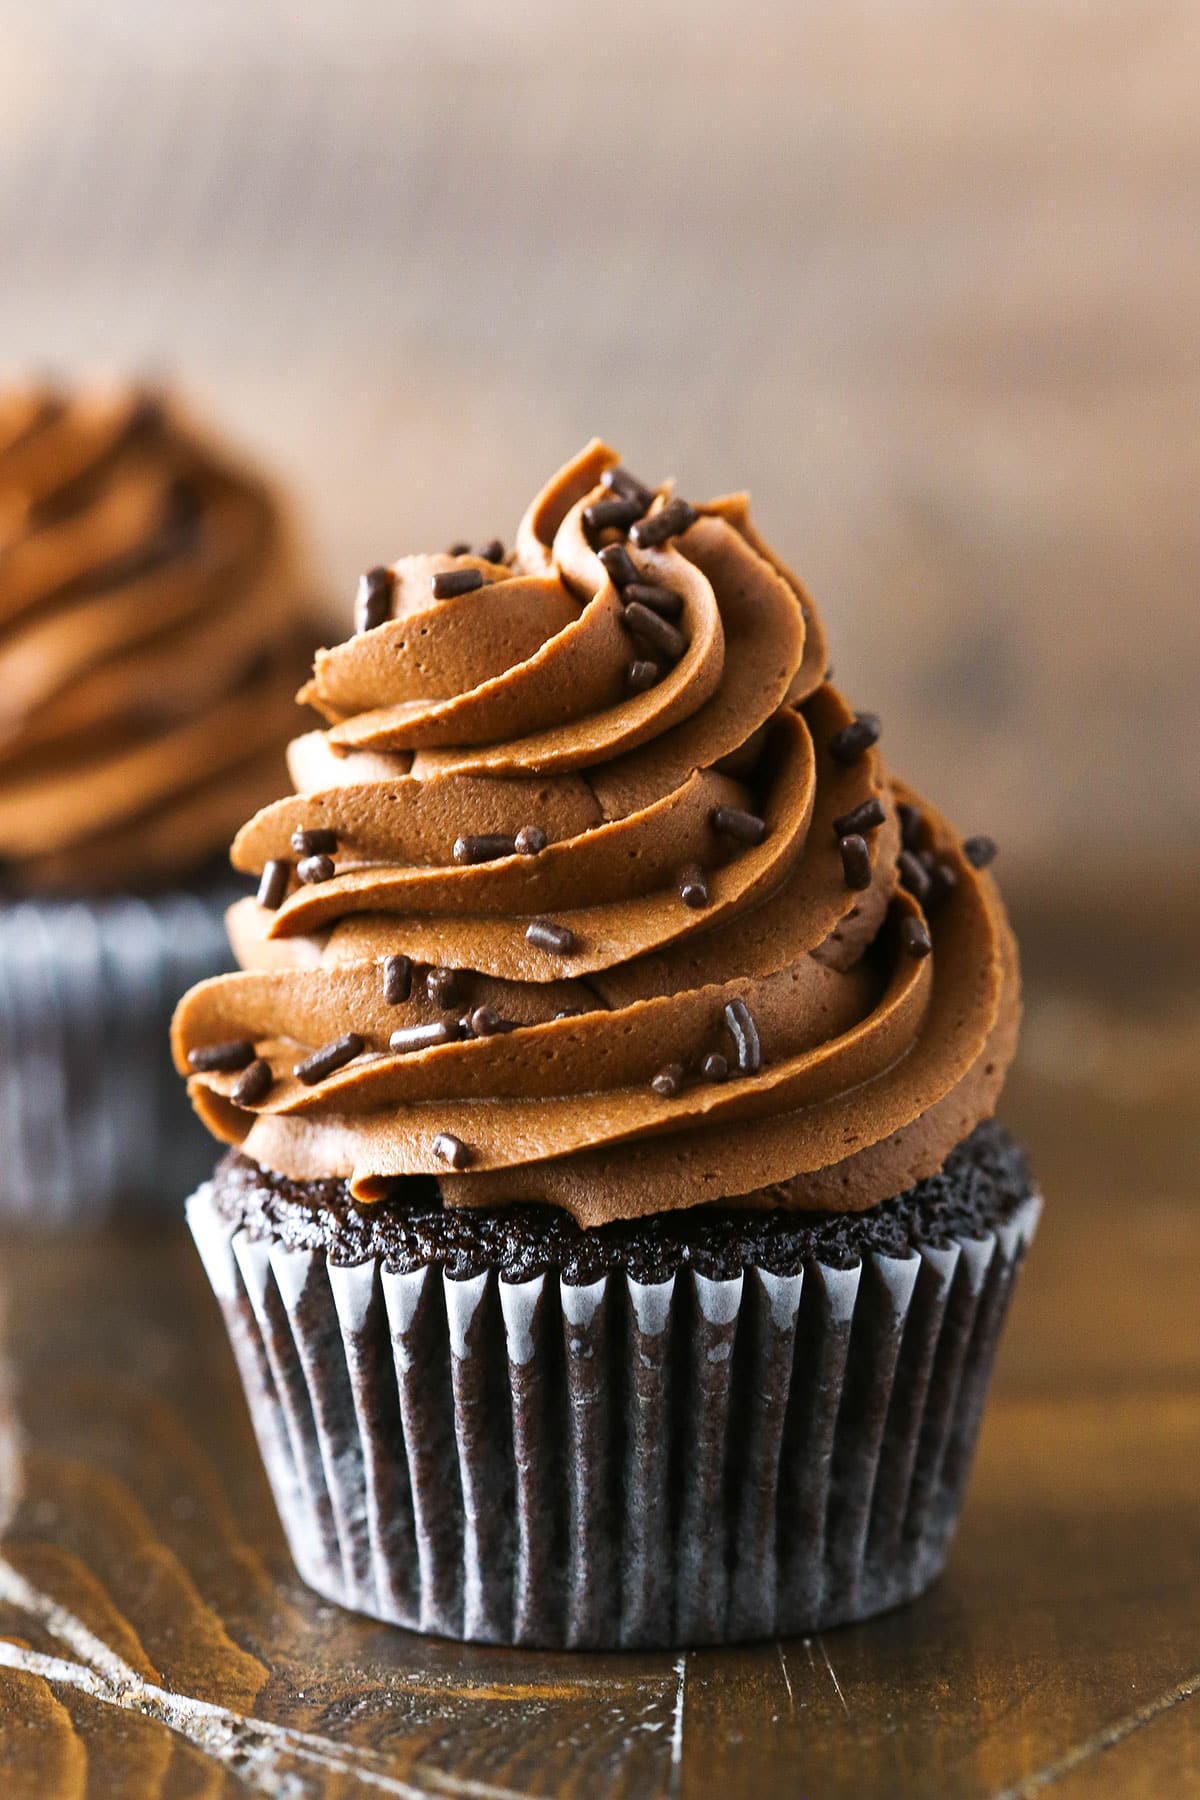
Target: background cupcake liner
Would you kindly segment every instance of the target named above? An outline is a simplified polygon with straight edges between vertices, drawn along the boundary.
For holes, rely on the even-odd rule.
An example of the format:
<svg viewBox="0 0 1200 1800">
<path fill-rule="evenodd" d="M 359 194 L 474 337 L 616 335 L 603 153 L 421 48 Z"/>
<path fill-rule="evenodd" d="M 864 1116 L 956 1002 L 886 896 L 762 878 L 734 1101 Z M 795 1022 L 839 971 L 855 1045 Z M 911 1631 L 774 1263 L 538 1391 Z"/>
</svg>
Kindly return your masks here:
<svg viewBox="0 0 1200 1800">
<path fill-rule="evenodd" d="M 0 1221 L 45 1227 L 98 1221 L 118 1209 L 160 1209 L 187 1193 L 211 1166 L 212 1141 L 196 1119 L 171 1062 L 167 1035 L 173 1008 L 186 986 L 231 967 L 223 915 L 236 890 L 226 877 L 204 891 L 88 900 L 21 900 L 0 905 Z"/>
<path fill-rule="evenodd" d="M 805 1632 L 864 1617 L 917 1595 L 941 1570 L 953 1535 L 1001 1325 L 1041 1204 L 1033 1196 L 994 1234 L 897 1258 L 874 1253 L 849 1271 L 813 1263 L 791 1278 L 753 1267 L 735 1280 L 711 1281 L 689 1269 L 653 1286 L 615 1275 L 574 1288 L 549 1275 L 513 1285 L 491 1274 L 453 1281 L 437 1266 L 391 1274 L 375 1260 L 340 1268 L 322 1254 L 255 1239 L 223 1218 L 207 1185 L 189 1201 L 189 1222 L 225 1317 L 278 1508 L 299 1573 L 325 1597 L 391 1622 L 452 1637 L 544 1647 L 679 1646 Z"/>
</svg>

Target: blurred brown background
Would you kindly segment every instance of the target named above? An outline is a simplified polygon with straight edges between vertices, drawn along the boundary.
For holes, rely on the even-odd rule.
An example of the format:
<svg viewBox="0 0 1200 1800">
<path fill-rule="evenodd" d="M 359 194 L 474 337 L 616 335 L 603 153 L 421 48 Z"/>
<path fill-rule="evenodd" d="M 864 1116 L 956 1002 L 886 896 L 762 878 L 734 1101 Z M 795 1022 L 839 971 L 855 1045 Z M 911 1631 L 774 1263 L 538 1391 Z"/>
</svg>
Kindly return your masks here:
<svg viewBox="0 0 1200 1800">
<path fill-rule="evenodd" d="M 614 438 L 636 468 L 677 474 L 686 492 L 751 487 L 761 522 L 808 579 L 828 615 L 839 681 L 885 717 L 887 750 L 968 828 L 1000 837 L 1010 887 L 1055 895 L 1170 888 L 1200 868 L 1200 605 L 1200 413 L 1197 74 L 1200 12 L 1194 4 L 883 4 L 823 9 L 786 0 L 650 5 L 613 15 L 522 1 L 449 0 L 435 8 L 228 0 L 191 6 L 52 0 L 0 6 L 0 341 L 9 362 L 75 369 L 102 363 L 181 371 L 191 390 L 294 481 L 340 616 L 360 567 L 408 548 L 509 530 L 533 486 L 594 430 Z"/>
</svg>

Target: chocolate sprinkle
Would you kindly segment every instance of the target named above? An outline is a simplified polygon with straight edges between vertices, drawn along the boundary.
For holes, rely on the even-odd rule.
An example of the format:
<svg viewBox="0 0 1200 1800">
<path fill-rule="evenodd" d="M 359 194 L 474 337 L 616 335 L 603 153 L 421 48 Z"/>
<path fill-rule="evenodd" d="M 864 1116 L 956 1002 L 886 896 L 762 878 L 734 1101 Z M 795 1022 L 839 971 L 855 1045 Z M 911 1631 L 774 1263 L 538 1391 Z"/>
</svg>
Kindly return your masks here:
<svg viewBox="0 0 1200 1800">
<path fill-rule="evenodd" d="M 604 500 L 593 502 L 584 508 L 582 516 L 584 527 L 590 535 L 595 536 L 605 529 L 614 528 L 625 532 L 647 509 L 637 498 L 613 497 Z"/>
<path fill-rule="evenodd" d="M 722 1083 L 728 1078 L 729 1066 L 727 1058 L 720 1051 L 714 1051 L 705 1056 L 701 1069 L 702 1076 L 707 1081 L 713 1083 Z"/>
<path fill-rule="evenodd" d="M 459 541 L 452 544 L 448 547 L 447 554 L 457 557 L 466 555 L 471 553 L 471 545 L 466 541 Z"/>
<path fill-rule="evenodd" d="M 546 832 L 540 827 L 535 825 L 527 825 L 519 830 L 514 840 L 514 847 L 517 853 L 523 856 L 536 856 L 545 849 L 548 841 Z"/>
<path fill-rule="evenodd" d="M 321 854 L 308 857 L 299 862 L 296 869 L 297 879 L 304 884 L 318 884 L 332 879 L 336 872 L 334 863 L 328 855 Z"/>
<path fill-rule="evenodd" d="M 441 1008 L 450 1008 L 465 998 L 461 971 L 444 967 L 431 967 L 425 977 L 426 993 L 432 1004 Z"/>
<path fill-rule="evenodd" d="M 358 1033 L 348 1032 L 318 1048 L 294 1067 L 293 1073 L 300 1082 L 307 1086 L 315 1085 L 344 1066 L 360 1054 L 364 1047 L 364 1040 Z"/>
<path fill-rule="evenodd" d="M 434 598 L 440 600 L 453 598 L 476 590 L 484 586 L 484 575 L 479 569 L 475 568 L 441 571 L 435 573 L 431 578 L 431 589 Z"/>
<path fill-rule="evenodd" d="M 458 836 L 453 846 L 453 860 L 457 865 L 470 865 L 485 863 L 515 854 L 516 844 L 514 836 L 498 833 Z"/>
<path fill-rule="evenodd" d="M 392 1033 L 389 1039 L 390 1048 L 395 1052 L 403 1054 L 440 1046 L 458 1041 L 460 1036 L 460 1026 L 458 1020 L 444 1019 L 401 1028 Z"/>
<path fill-rule="evenodd" d="M 277 910 L 285 899 L 291 876 L 291 864 L 283 859 L 269 859 L 264 866 L 257 893 L 257 903 L 265 909 Z"/>
<path fill-rule="evenodd" d="M 902 844 L 907 850 L 915 851 L 919 849 L 923 812 L 921 807 L 907 802 L 897 802 L 896 808 L 900 826 Z"/>
<path fill-rule="evenodd" d="M 975 835 L 965 840 L 962 845 L 962 851 L 967 861 L 977 870 L 981 870 L 989 866 L 995 859 L 998 853 L 998 847 L 993 839 L 985 835 Z"/>
<path fill-rule="evenodd" d="M 475 553 L 483 560 L 496 564 L 503 564 L 505 559 L 505 546 L 499 538 L 494 538 L 477 549 Z"/>
<path fill-rule="evenodd" d="M 230 1091 L 230 1098 L 236 1105 L 247 1107 L 255 1105 L 268 1093 L 274 1082 L 274 1077 L 270 1064 L 264 1059 L 256 1057 L 239 1076 Z"/>
<path fill-rule="evenodd" d="M 945 860 L 930 858 L 931 883 L 930 904 L 936 905 L 951 895 L 957 888 L 959 879 L 958 872 L 952 863 Z"/>
<path fill-rule="evenodd" d="M 443 1162 L 453 1169 L 460 1170 L 468 1166 L 473 1159 L 473 1151 L 454 1134 L 442 1132 L 435 1137 L 433 1147 L 435 1155 Z"/>
<path fill-rule="evenodd" d="M 896 860 L 902 885 L 920 901 L 924 901 L 928 897 L 931 886 L 931 879 L 928 871 L 918 857 L 910 849 L 903 849 Z"/>
<path fill-rule="evenodd" d="M 871 885 L 872 871 L 870 853 L 865 838 L 855 832 L 840 837 L 839 844 L 846 886 L 854 890 L 863 890 Z"/>
<path fill-rule="evenodd" d="M 630 693 L 638 694 L 647 691 L 657 683 L 660 672 L 657 664 L 647 659 L 637 659 L 628 666 L 626 681 Z"/>
<path fill-rule="evenodd" d="M 932 942 L 928 929 L 922 920 L 910 915 L 904 919 L 900 929 L 900 936 L 903 947 L 914 959 L 921 960 L 932 951 Z"/>
<path fill-rule="evenodd" d="M 685 905 L 694 910 L 700 910 L 708 905 L 710 899 L 709 890 L 705 873 L 697 864 L 683 871 L 679 878 L 679 894 Z"/>
<path fill-rule="evenodd" d="M 685 1072 L 682 1063 L 673 1062 L 656 1073 L 651 1081 L 651 1087 L 660 1097 L 673 1098 L 680 1093 L 684 1085 Z"/>
<path fill-rule="evenodd" d="M 321 855 L 331 855 L 337 850 L 337 836 L 333 830 L 318 828 L 309 829 L 299 828 L 293 832 L 290 842 L 293 852 L 300 857 L 309 857 Z"/>
<path fill-rule="evenodd" d="M 657 651 L 672 661 L 677 661 L 686 648 L 686 640 L 678 628 L 645 605 L 635 602 L 626 607 L 623 616 L 624 622 L 635 638 Z"/>
<path fill-rule="evenodd" d="M 247 1040 L 233 1040 L 196 1048 L 189 1052 L 187 1060 L 190 1068 L 197 1072 L 231 1072 L 245 1069 L 255 1059 L 255 1049 L 253 1043 Z"/>
<path fill-rule="evenodd" d="M 640 574 L 624 545 L 617 543 L 612 543 L 601 549 L 598 554 L 601 562 L 615 587 L 620 591 L 624 591 L 628 586 L 639 581 Z"/>
<path fill-rule="evenodd" d="M 620 497 L 640 502 L 643 512 L 648 509 L 654 499 L 654 491 L 621 465 L 606 469 L 601 476 L 602 484 Z"/>
<path fill-rule="evenodd" d="M 539 919 L 530 923 L 525 932 L 526 941 L 535 947 L 559 955 L 569 955 L 575 947 L 575 937 L 570 928 L 545 919 Z"/>
<path fill-rule="evenodd" d="M 384 959 L 382 980 L 383 998 L 386 1005 L 401 1005 L 410 998 L 412 986 L 412 961 L 406 954 L 393 954 Z"/>
<path fill-rule="evenodd" d="M 679 593 L 661 586 L 638 581 L 628 585 L 622 593 L 626 605 L 639 604 L 669 620 L 676 620 L 683 611 L 683 597 Z"/>
<path fill-rule="evenodd" d="M 360 575 L 355 606 L 355 626 L 358 633 L 374 629 L 386 622 L 390 616 L 394 584 L 393 570 L 383 566 L 377 566 Z"/>
<path fill-rule="evenodd" d="M 849 835 L 862 834 L 883 824 L 886 816 L 882 802 L 876 794 L 845 814 L 833 821 L 834 835 L 840 839 Z"/>
<path fill-rule="evenodd" d="M 734 1040 L 738 1068 L 743 1074 L 755 1074 L 761 1066 L 761 1046 L 756 1024 L 751 1013 L 743 1000 L 739 998 L 728 1003 L 724 1009 L 725 1020 Z"/>
<path fill-rule="evenodd" d="M 685 500 L 677 496 L 665 503 L 659 511 L 648 518 L 642 519 L 634 526 L 630 534 L 634 543 L 643 548 L 661 545 L 673 536 L 686 532 L 699 516 L 695 509 Z"/>
<path fill-rule="evenodd" d="M 470 1015 L 469 1026 L 474 1035 L 481 1038 L 496 1034 L 511 1028 L 508 1022 L 503 1020 L 493 1006 L 485 1004 L 479 1007 Z"/>
<path fill-rule="evenodd" d="M 829 741 L 829 751 L 836 761 L 844 765 L 850 765 L 859 760 L 866 751 L 878 741 L 880 734 L 880 720 L 876 714 L 868 712 L 857 712 L 853 722 L 836 733 Z"/>
<path fill-rule="evenodd" d="M 710 813 L 710 824 L 718 833 L 748 845 L 758 845 L 764 840 L 767 827 L 763 819 L 742 809 L 726 806 L 719 806 Z"/>
</svg>

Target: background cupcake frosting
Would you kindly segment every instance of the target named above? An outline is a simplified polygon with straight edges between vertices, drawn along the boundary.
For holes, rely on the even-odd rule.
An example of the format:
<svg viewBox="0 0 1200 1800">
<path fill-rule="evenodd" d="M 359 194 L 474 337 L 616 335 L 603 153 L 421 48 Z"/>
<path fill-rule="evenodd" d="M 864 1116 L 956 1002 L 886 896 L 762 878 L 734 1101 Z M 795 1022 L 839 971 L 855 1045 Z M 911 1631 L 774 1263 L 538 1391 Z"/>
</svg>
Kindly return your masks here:
<svg viewBox="0 0 1200 1800">
<path fill-rule="evenodd" d="M 1013 1050 L 1018 1007 L 1015 951 L 979 838 L 961 846 L 943 821 L 884 772 L 873 717 L 854 714 L 827 678 L 825 639 L 809 597 L 754 530 L 744 496 L 696 507 L 632 478 L 596 443 L 551 481 L 523 518 L 511 559 L 499 544 L 404 560 L 363 577 L 356 634 L 319 656 L 305 696 L 329 722 L 290 747 L 296 794 L 265 809 L 236 838 L 234 864 L 263 877 L 259 895 L 233 909 L 230 932 L 243 971 L 194 989 L 176 1015 L 176 1053 L 205 1123 L 263 1165 L 300 1180 L 346 1176 L 359 1199 L 378 1198 L 395 1175 L 437 1174 L 451 1204 L 550 1200 L 585 1225 L 733 1196 L 768 1205 L 863 1209 L 932 1173 L 993 1105 Z"/>
<path fill-rule="evenodd" d="M 59 892 L 134 889 L 190 874 L 224 854 L 234 824 L 273 790 L 292 721 L 292 698 L 307 644 L 298 614 L 304 582 L 279 505 L 256 475 L 198 433 L 180 407 L 134 386 L 96 387 L 68 393 L 48 385 L 28 385 L 0 395 L 0 835 L 9 890 Z"/>
</svg>

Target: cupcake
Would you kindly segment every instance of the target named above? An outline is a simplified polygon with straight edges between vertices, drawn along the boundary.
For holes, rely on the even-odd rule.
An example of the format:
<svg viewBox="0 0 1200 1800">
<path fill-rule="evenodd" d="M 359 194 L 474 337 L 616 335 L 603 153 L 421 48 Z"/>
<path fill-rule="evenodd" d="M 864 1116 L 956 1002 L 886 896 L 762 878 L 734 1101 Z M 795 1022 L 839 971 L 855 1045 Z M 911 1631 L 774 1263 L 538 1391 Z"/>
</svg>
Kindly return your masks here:
<svg viewBox="0 0 1200 1800">
<path fill-rule="evenodd" d="M 280 789 L 297 684 L 307 666 L 313 634 L 301 624 L 302 579 L 277 506 L 265 486 L 160 397 L 122 387 L 71 393 L 30 386 L 0 394 L 0 1114 L 0 1217 L 42 1225 L 82 1221 L 187 1193 L 211 1159 L 206 1138 L 181 1096 L 163 1045 L 172 1007 L 186 984 L 230 966 L 222 913 L 244 885 L 232 883 L 225 851 L 237 822 Z"/>
<path fill-rule="evenodd" d="M 912 1599 L 940 1572 L 953 1534 L 1003 1316 L 1039 1209 L 1022 1151 L 990 1117 L 1014 1046 L 1019 1008 L 1017 958 L 982 837 L 961 841 L 936 811 L 884 769 L 876 717 L 852 710 L 828 678 L 825 635 L 809 597 L 754 529 L 743 495 L 697 505 L 635 479 L 594 442 L 536 497 L 508 556 L 500 543 L 402 559 L 362 577 L 354 636 L 319 655 L 304 696 L 327 722 L 290 746 L 293 794 L 260 811 L 235 838 L 232 861 L 262 885 L 229 913 L 239 972 L 202 983 L 180 1002 L 173 1045 L 201 1119 L 231 1148 L 189 1204 L 189 1220 L 225 1318 L 296 1567 L 322 1595 L 375 1617 L 457 1638 L 548 1647 L 684 1646 L 822 1629 Z"/>
</svg>

